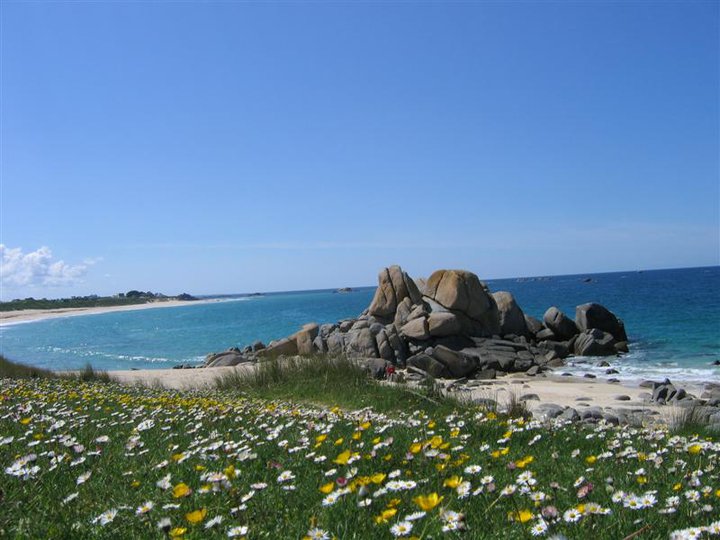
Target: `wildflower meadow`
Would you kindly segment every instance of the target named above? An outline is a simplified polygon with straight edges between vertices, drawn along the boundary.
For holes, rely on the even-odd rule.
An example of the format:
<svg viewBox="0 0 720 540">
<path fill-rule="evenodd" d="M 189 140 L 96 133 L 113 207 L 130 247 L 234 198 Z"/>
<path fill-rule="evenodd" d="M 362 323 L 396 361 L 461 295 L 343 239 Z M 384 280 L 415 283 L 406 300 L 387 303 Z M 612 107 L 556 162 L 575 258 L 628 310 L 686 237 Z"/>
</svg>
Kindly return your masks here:
<svg viewBox="0 0 720 540">
<path fill-rule="evenodd" d="M 181 392 L 97 382 L 39 379 L 0 379 L 0 536 L 11 538 L 194 538 L 228 537 L 286 539 L 417 538 L 515 538 L 548 537 L 576 539 L 687 538 L 720 537 L 720 444 L 705 434 L 675 434 L 662 427 L 629 428 L 602 424 L 583 426 L 509 418 L 475 407 L 437 408 L 428 401 L 428 407 L 404 408 L 400 391 L 395 410 L 379 412 L 370 407 L 354 410 L 324 403 L 321 395 L 315 402 L 253 398 L 234 391 Z"/>
</svg>

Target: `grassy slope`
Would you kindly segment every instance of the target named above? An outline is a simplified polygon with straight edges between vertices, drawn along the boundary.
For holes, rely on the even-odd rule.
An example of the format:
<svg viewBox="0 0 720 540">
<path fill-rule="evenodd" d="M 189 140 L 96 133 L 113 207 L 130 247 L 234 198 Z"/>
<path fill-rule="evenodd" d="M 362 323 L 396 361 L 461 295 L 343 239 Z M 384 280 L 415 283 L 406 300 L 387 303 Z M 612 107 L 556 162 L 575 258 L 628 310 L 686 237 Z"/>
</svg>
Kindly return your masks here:
<svg viewBox="0 0 720 540">
<path fill-rule="evenodd" d="M 339 538 L 391 538 L 390 527 L 420 507 L 412 499 L 421 494 L 439 493 L 443 501 L 415 524 L 412 533 L 421 538 L 457 537 L 457 532 L 442 532 L 441 509 L 464 513 L 468 538 L 527 538 L 543 506 L 555 506 L 561 513 L 592 501 L 613 512 L 609 515 L 585 515 L 577 523 L 551 522 L 551 531 L 573 538 L 619 539 L 642 530 L 636 538 L 665 538 L 672 529 L 709 524 L 720 503 L 718 476 L 720 447 L 697 435 L 685 440 L 662 431 L 621 428 L 546 427 L 518 420 L 511 421 L 433 396 L 411 394 L 374 383 L 341 363 L 281 368 L 269 363 L 255 378 L 223 382 L 224 389 L 206 393 L 185 393 L 45 378 L 4 380 L 0 384 L 0 438 L 15 437 L 0 446 L 0 463 L 3 471 L 19 457 L 36 453 L 39 470 L 27 479 L 6 474 L 1 477 L 0 536 L 24 538 L 49 537 L 164 537 L 155 524 L 167 516 L 176 532 L 188 538 L 224 537 L 229 526 L 250 525 L 249 538 L 300 538 L 315 524 Z M 652 509 L 631 510 L 611 501 L 612 489 L 638 493 L 654 490 L 657 501 Z M 327 484 L 338 493 L 338 478 L 349 478 L 358 469 L 348 484 L 354 490 L 327 507 L 319 488 Z M 398 479 L 417 482 L 416 488 L 371 496 L 390 481 L 390 472 L 399 471 Z M 188 497 L 176 498 L 155 483 L 170 472 L 173 487 L 183 482 L 193 490 Z M 531 470 L 537 483 L 526 488 L 547 498 L 538 507 L 522 490 L 517 478 Z M 493 475 L 493 486 L 462 498 L 454 487 L 458 478 L 471 483 L 471 493 L 480 488 L 483 475 Z M 210 471 L 225 474 L 226 485 L 202 494 L 203 486 L 213 484 L 202 476 Z M 679 495 L 683 501 L 675 514 L 659 514 L 667 496 Z M 332 406 L 355 408 L 373 403 L 385 414 L 344 412 Z M 102 511 L 120 509 L 113 521 L 105 526 L 91 523 Z M 207 511 L 200 524 L 190 524 L 186 514 L 199 509 Z M 148 500 L 156 505 L 147 515 L 136 515 L 135 509 Z M 283 470 L 292 471 L 296 479 L 281 484 L 276 480 Z M 217 515 L 224 517 L 221 525 L 205 531 L 204 524 Z M 354 463 L 332 463 L 347 452 L 358 457 Z M 502 488 L 512 484 L 519 489 L 509 497 L 498 496 Z M 688 502 L 684 494 L 693 490 L 700 492 L 700 502 Z M 65 456 L 54 469 L 48 451 Z M 484 468 L 478 475 L 464 471 L 470 463 Z M 93 473 L 85 483 L 77 486 L 77 478 L 84 472 Z M 534 516 L 525 523 L 509 520 L 508 516 Z M 580 499 L 577 489 L 591 485 L 593 490 Z M 79 497 L 63 505 L 62 500 L 76 491 Z M 269 484 L 265 490 L 250 487 L 257 481 Z M 85 448 L 72 448 L 68 436 Z M 328 405 L 323 407 L 301 405 L 308 402 Z M 108 442 L 95 441 L 106 434 Z M 368 507 L 357 505 L 369 498 Z"/>
</svg>

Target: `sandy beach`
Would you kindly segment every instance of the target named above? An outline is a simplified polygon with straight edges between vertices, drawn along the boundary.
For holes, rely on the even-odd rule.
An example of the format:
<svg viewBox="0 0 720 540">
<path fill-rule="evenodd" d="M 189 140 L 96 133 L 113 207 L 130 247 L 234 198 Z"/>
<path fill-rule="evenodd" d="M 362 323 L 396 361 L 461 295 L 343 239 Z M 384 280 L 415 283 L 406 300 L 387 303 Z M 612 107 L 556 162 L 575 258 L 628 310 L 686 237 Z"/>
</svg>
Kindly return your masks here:
<svg viewBox="0 0 720 540">
<path fill-rule="evenodd" d="M 98 314 L 114 312 L 176 307 L 191 305 L 195 305 L 225 301 L 220 299 L 208 299 L 206 300 L 198 300 L 186 301 L 176 300 L 158 301 L 142 304 L 116 306 L 98 307 L 55 309 L 23 310 L 0 312 L 0 326 L 41 320 L 54 318 Z"/>
</svg>

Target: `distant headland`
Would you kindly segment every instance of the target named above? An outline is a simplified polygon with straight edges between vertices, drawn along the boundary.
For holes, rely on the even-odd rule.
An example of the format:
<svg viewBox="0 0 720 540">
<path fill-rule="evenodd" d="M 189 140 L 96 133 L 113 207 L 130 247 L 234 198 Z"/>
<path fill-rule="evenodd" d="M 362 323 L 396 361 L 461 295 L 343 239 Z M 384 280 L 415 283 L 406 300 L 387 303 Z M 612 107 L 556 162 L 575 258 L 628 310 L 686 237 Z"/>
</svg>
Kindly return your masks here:
<svg viewBox="0 0 720 540">
<path fill-rule="evenodd" d="M 169 296 L 161 293 L 145 292 L 138 290 L 130 290 L 130 291 L 109 296 L 90 295 L 84 296 L 73 296 L 68 298 L 52 299 L 43 298 L 39 299 L 31 297 L 4 302 L 0 302 L 0 312 L 27 310 L 45 310 L 79 308 L 110 307 L 170 301 L 194 301 L 198 298 L 186 293 L 173 296 Z"/>
</svg>

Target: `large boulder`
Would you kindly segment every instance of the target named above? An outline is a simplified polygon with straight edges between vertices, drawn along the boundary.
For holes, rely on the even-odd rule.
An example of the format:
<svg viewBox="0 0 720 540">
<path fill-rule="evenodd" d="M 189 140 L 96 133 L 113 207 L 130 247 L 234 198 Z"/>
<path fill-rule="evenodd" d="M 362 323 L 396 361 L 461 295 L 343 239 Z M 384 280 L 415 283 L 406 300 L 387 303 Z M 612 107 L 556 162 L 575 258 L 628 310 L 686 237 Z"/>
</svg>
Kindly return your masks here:
<svg viewBox="0 0 720 540">
<path fill-rule="evenodd" d="M 400 330 L 401 334 L 408 338 L 416 340 L 425 340 L 430 337 L 428 323 L 428 319 L 421 317 L 412 320 L 405 324 Z"/>
<path fill-rule="evenodd" d="M 373 316 L 384 319 L 393 319 L 398 305 L 405 298 L 409 297 L 413 304 L 420 302 L 421 295 L 412 279 L 398 266 L 394 265 L 384 269 L 379 273 L 378 280 L 379 283 L 372 301 L 368 309 L 368 313 Z"/>
<path fill-rule="evenodd" d="M 303 326 L 301 330 L 294 335 L 297 343 L 298 353 L 302 355 L 311 355 L 314 351 L 313 341 L 319 334 L 319 325 L 314 323 L 310 323 Z"/>
<path fill-rule="evenodd" d="M 435 313 L 431 313 L 428 318 L 428 322 L 429 334 L 434 337 L 443 337 L 457 335 L 461 332 L 462 324 L 456 315 L 450 312 L 439 312 Z"/>
<path fill-rule="evenodd" d="M 426 284 L 425 293 L 428 299 L 457 315 L 462 325 L 462 333 L 469 335 L 492 335 L 498 333 L 500 328 L 498 311 L 494 300 L 483 283 L 471 272 L 460 270 L 438 270 L 431 275 Z"/>
<path fill-rule="evenodd" d="M 583 356 L 610 356 L 616 354 L 615 344 L 615 340 L 611 334 L 598 329 L 590 329 L 579 334 L 574 344 L 574 350 L 576 355 Z"/>
<path fill-rule="evenodd" d="M 546 311 L 543 317 L 543 321 L 546 327 L 551 330 L 555 336 L 561 340 L 568 340 L 578 333 L 578 329 L 574 321 L 570 319 L 561 311 L 557 308 L 553 306 Z"/>
<path fill-rule="evenodd" d="M 527 329 L 530 335 L 534 336 L 543 330 L 543 326 L 542 322 L 535 318 L 531 316 L 525 315 L 524 317 Z"/>
<path fill-rule="evenodd" d="M 289 356 L 298 354 L 298 347 L 296 339 L 293 337 L 285 338 L 272 342 L 264 349 L 259 352 L 258 355 L 263 356 Z"/>
<path fill-rule="evenodd" d="M 386 330 L 383 327 L 375 336 L 378 354 L 379 358 L 393 362 L 395 361 L 395 355 L 391 344 L 390 343 Z"/>
<path fill-rule="evenodd" d="M 412 356 L 407 359 L 407 366 L 410 367 L 416 368 L 436 378 L 450 378 L 451 376 L 450 372 L 444 364 L 432 357 L 422 352 L 420 352 Z"/>
<path fill-rule="evenodd" d="M 590 329 L 598 329 L 610 334 L 619 342 L 627 342 L 628 340 L 624 325 L 624 323 L 605 307 L 597 303 L 587 303 L 576 307 L 575 323 L 581 332 Z"/>
<path fill-rule="evenodd" d="M 223 352 L 208 354 L 205 361 L 205 367 L 218 367 L 235 366 L 242 363 L 253 362 L 252 358 L 247 357 L 235 350 L 231 350 Z"/>
<path fill-rule="evenodd" d="M 432 353 L 432 357 L 444 365 L 447 369 L 450 376 L 455 378 L 459 378 L 471 375 L 478 369 L 478 363 L 471 357 L 466 355 L 461 352 L 455 351 L 443 346 L 435 346 Z"/>
<path fill-rule="evenodd" d="M 528 334 L 528 329 L 524 314 L 511 293 L 503 291 L 500 291 L 492 294 L 498 309 L 499 316 L 500 332 L 503 335 L 513 334 L 519 336 Z"/>
<path fill-rule="evenodd" d="M 361 329 L 348 332 L 345 343 L 346 354 L 349 356 L 370 358 L 379 356 L 377 349 L 377 343 L 375 337 L 369 328 L 363 328 Z"/>
</svg>

